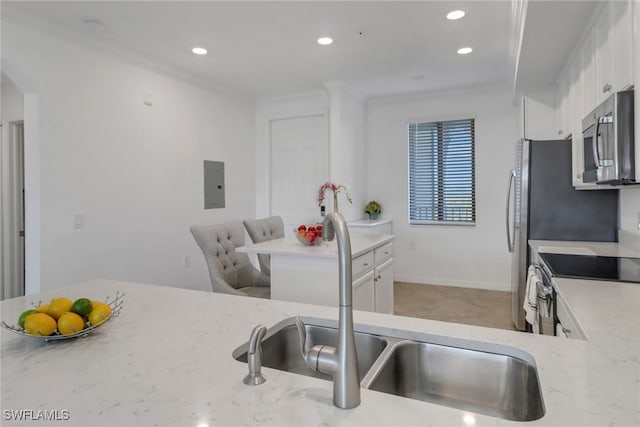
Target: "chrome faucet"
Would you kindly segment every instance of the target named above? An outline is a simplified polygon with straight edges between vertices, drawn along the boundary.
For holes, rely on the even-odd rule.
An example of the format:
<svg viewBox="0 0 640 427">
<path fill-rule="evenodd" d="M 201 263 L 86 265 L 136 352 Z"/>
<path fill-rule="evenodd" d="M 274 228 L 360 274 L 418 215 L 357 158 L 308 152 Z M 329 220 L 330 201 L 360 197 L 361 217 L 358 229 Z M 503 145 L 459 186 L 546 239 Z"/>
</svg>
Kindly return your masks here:
<svg viewBox="0 0 640 427">
<path fill-rule="evenodd" d="M 252 331 L 249 341 L 249 347 L 247 354 L 249 374 L 244 378 L 243 382 L 247 385 L 251 385 L 253 386 L 262 384 L 267 380 L 261 372 L 262 362 L 262 342 L 267 330 L 265 326 L 261 325 L 257 325 Z"/>
<path fill-rule="evenodd" d="M 339 274 L 339 326 L 337 347 L 318 345 L 314 346 L 310 351 L 306 352 L 306 331 L 304 323 L 299 317 L 296 320 L 301 352 L 306 363 L 311 369 L 332 375 L 333 379 L 333 401 L 335 406 L 346 409 L 357 407 L 360 403 L 360 389 L 358 363 L 356 351 L 353 323 L 352 296 L 352 264 L 350 239 L 345 220 L 340 213 L 334 212 L 326 215 L 323 224 L 323 239 L 331 241 L 337 235 Z"/>
</svg>

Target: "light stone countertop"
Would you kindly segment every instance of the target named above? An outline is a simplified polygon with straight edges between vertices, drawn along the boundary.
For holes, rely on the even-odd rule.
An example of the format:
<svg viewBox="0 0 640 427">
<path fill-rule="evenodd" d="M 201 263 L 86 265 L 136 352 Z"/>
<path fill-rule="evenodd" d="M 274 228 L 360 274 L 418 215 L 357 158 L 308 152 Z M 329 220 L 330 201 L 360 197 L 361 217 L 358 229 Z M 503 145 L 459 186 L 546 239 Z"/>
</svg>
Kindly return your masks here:
<svg viewBox="0 0 640 427">
<path fill-rule="evenodd" d="M 337 309 L 310 305 L 116 281 L 96 280 L 40 294 L 3 301 L 1 318 L 9 323 L 33 303 L 64 295 L 72 299 L 83 296 L 99 300 L 118 291 L 125 292 L 123 314 L 85 338 L 46 344 L 2 330 L 1 379 L 3 426 L 23 425 L 106 426 L 362 426 L 465 426 L 465 411 L 363 389 L 361 406 L 347 411 L 332 406 L 332 384 L 326 381 L 263 367 L 268 382 L 258 387 L 246 387 L 242 382 L 248 367 L 232 358 L 231 352 L 246 341 L 254 325 L 261 323 L 268 327 L 295 315 L 337 320 Z M 640 324 L 640 284 L 558 279 L 558 285 L 589 340 L 574 340 L 495 329 L 357 311 L 353 313 L 356 324 L 411 332 L 417 339 L 447 337 L 515 347 L 532 355 L 536 361 L 546 410 L 545 417 L 526 424 L 545 426 L 640 426 Z M 7 411 L 22 409 L 68 411 L 70 420 L 51 423 L 37 421 L 19 423 L 7 420 Z M 524 424 L 473 413 L 476 426 L 520 425 Z"/>
<path fill-rule="evenodd" d="M 308 256 L 330 258 L 337 258 L 338 251 L 336 240 L 330 241 L 324 241 L 317 245 L 310 246 L 306 246 L 299 242 L 294 235 L 286 237 L 248 245 L 237 248 L 238 252 L 261 254 L 300 256 Z M 393 240 L 395 236 L 391 235 L 371 233 L 364 233 L 360 234 L 352 234 L 350 237 L 352 259 L 376 247 L 380 246 Z"/>
</svg>

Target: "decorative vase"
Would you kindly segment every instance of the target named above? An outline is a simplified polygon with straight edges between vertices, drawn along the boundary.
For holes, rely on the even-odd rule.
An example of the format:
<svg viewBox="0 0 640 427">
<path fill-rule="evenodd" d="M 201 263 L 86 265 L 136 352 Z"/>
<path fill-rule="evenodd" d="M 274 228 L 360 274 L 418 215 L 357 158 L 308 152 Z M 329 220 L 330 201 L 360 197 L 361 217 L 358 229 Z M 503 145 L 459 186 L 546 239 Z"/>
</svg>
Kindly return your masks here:
<svg viewBox="0 0 640 427">
<path fill-rule="evenodd" d="M 368 215 L 370 220 L 373 220 L 378 219 L 379 213 L 380 212 L 369 212 Z"/>
<path fill-rule="evenodd" d="M 339 212 L 338 205 L 338 201 L 337 192 L 333 191 L 333 209 L 335 213 L 337 213 Z"/>
</svg>

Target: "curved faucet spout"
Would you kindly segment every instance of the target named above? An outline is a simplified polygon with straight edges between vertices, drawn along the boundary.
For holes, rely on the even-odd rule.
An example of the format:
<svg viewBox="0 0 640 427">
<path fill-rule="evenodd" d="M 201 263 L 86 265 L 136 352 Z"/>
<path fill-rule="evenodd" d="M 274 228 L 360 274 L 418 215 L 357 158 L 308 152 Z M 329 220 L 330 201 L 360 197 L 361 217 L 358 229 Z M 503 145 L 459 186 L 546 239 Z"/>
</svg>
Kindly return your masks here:
<svg viewBox="0 0 640 427">
<path fill-rule="evenodd" d="M 305 351 L 306 345 L 306 333 L 304 324 L 300 318 L 296 319 L 302 355 L 307 365 L 312 369 L 333 375 L 334 406 L 346 409 L 353 408 L 360 404 L 360 390 L 358 365 L 353 324 L 352 297 L 352 260 L 350 239 L 346 223 L 341 213 L 328 213 L 323 222 L 323 239 L 331 241 L 337 235 L 339 278 L 339 319 L 338 342 L 336 347 L 322 346 L 314 346 L 309 352 Z"/>
</svg>

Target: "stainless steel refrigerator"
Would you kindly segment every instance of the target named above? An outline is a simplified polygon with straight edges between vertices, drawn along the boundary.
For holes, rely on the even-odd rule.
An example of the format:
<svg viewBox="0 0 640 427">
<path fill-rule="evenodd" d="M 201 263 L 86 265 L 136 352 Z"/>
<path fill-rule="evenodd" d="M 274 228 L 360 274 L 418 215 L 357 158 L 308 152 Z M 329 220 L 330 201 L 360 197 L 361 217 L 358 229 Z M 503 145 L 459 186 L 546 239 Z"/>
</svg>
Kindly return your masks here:
<svg viewBox="0 0 640 427">
<path fill-rule="evenodd" d="M 618 219 L 618 189 L 594 190 L 575 190 L 572 185 L 572 156 L 570 140 L 545 141 L 535 141 L 523 139 L 517 142 L 515 167 L 511 172 L 508 186 L 506 223 L 508 248 L 512 255 L 511 287 L 512 291 L 512 316 L 515 327 L 519 330 L 527 330 L 523 307 L 529 258 L 529 240 L 596 241 L 617 241 Z"/>
</svg>

